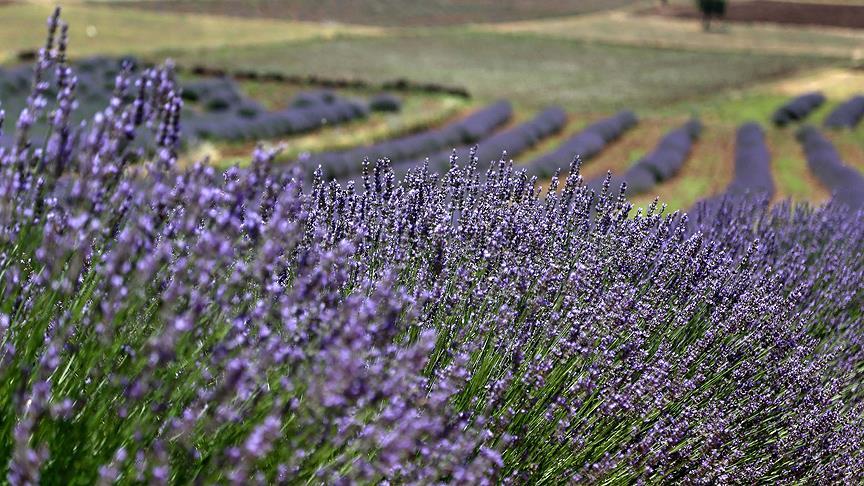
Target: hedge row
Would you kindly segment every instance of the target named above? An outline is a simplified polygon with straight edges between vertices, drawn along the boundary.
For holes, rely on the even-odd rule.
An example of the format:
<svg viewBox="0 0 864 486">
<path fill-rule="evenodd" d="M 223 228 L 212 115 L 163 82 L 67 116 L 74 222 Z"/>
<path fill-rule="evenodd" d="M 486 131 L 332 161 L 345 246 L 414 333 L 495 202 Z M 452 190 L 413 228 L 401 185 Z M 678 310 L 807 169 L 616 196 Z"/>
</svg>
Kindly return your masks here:
<svg viewBox="0 0 864 486">
<path fill-rule="evenodd" d="M 343 123 L 368 116 L 369 108 L 365 103 L 341 97 L 329 91 L 321 90 L 299 93 L 290 103 L 288 108 L 268 112 L 255 101 L 243 95 L 233 80 L 226 78 L 207 78 L 187 84 L 183 89 L 184 98 L 197 104 L 203 108 L 203 112 L 193 111 L 187 116 L 183 127 L 185 135 L 226 140 L 254 140 L 308 132 L 330 125 Z"/>
<path fill-rule="evenodd" d="M 200 65 L 196 65 L 189 68 L 180 67 L 180 69 L 200 76 L 223 77 L 229 76 L 238 79 L 275 82 L 299 85 L 317 86 L 323 88 L 347 88 L 412 92 L 432 94 L 445 94 L 469 99 L 471 95 L 465 88 L 457 86 L 451 86 L 435 83 L 423 83 L 401 78 L 377 84 L 363 79 L 353 78 L 341 78 L 325 77 L 313 74 L 307 75 L 294 75 L 277 72 L 260 72 L 253 70 L 230 70 Z"/>
<path fill-rule="evenodd" d="M 771 156 L 766 143 L 763 130 L 758 123 L 746 123 L 739 127 L 736 136 L 735 159 L 735 170 L 733 179 L 727 187 L 725 192 L 731 194 L 760 193 L 772 198 L 775 190 L 771 169 Z"/>
<path fill-rule="evenodd" d="M 732 180 L 721 193 L 698 201 L 688 213 L 695 215 L 699 218 L 718 217 L 718 213 L 728 207 L 730 199 L 748 198 L 768 202 L 774 197 L 775 188 L 771 171 L 771 156 L 765 140 L 764 132 L 758 123 L 745 123 L 739 127 L 736 136 L 734 176 Z"/>
</svg>

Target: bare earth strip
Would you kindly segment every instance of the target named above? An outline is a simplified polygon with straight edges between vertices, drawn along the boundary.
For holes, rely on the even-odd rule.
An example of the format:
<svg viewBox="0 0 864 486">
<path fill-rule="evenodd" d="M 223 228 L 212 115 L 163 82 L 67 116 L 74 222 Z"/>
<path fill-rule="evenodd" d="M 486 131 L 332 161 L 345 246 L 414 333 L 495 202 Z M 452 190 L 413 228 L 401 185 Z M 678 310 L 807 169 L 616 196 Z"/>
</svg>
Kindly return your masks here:
<svg viewBox="0 0 864 486">
<path fill-rule="evenodd" d="M 622 10 L 550 20 L 514 22 L 504 24 L 475 26 L 477 30 L 511 33 L 523 33 L 617 44 L 695 50 L 725 51 L 809 55 L 851 59 L 864 59 L 864 31 L 860 30 L 816 27 L 790 27 L 762 24 L 731 24 L 723 26 L 723 30 L 706 34 L 698 21 L 646 16 L 630 11 Z"/>
<path fill-rule="evenodd" d="M 798 25 L 818 25 L 860 29 L 864 28 L 864 5 L 848 3 L 844 4 L 830 2 L 814 3 L 797 1 L 765 0 L 731 1 L 723 18 L 723 22 L 767 22 L 779 24 Z M 699 19 L 701 15 L 693 3 L 688 4 L 668 6 L 657 6 L 645 10 L 646 14 L 660 15 L 681 18 Z"/>
</svg>

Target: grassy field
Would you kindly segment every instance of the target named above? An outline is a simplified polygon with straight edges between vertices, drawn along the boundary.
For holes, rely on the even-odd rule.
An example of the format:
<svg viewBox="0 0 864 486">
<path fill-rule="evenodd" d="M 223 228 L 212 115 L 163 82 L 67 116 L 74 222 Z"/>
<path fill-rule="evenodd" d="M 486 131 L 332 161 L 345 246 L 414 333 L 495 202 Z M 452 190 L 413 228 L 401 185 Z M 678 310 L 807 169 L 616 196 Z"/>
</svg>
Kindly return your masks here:
<svg viewBox="0 0 864 486">
<path fill-rule="evenodd" d="M 452 25 L 477 22 L 497 22 L 531 18 L 541 18 L 590 13 L 635 4 L 638 0 L 464 0 L 283 0 L 165 0 L 107 1 L 120 6 L 164 12 L 209 13 L 245 17 L 278 18 L 384 26 L 413 26 Z"/>
<path fill-rule="evenodd" d="M 244 47 L 174 50 L 160 54 L 169 55 L 181 63 L 201 62 L 220 66 L 281 71 L 292 74 L 314 73 L 319 75 L 359 77 L 379 81 L 405 76 L 413 79 L 466 86 L 480 100 L 508 98 L 521 107 L 535 108 L 554 103 L 576 112 L 602 112 L 627 107 L 634 108 L 655 107 L 740 86 L 785 76 L 797 70 L 829 65 L 833 62 L 820 57 L 731 53 L 715 53 L 616 46 L 541 36 L 468 32 L 462 29 L 443 29 L 412 35 L 403 33 L 377 37 L 340 38 Z"/>
<path fill-rule="evenodd" d="M 710 34 L 703 33 L 698 22 L 640 15 L 635 12 L 650 3 L 625 0 L 591 0 L 585 3 L 548 0 L 530 4 L 514 0 L 473 0 L 457 3 L 446 0 L 400 2 L 396 9 L 392 0 L 364 0 L 336 9 L 331 0 L 320 2 L 305 0 L 242 2 L 235 0 L 184 0 L 180 2 L 145 2 L 149 12 L 77 1 L 65 11 L 71 26 L 73 55 L 133 53 L 155 61 L 171 57 L 181 64 L 363 79 L 378 83 L 398 78 L 465 86 L 475 97 L 470 103 L 450 97 L 408 95 L 402 114 L 380 115 L 307 135 L 267 142 L 286 144 L 285 160 L 305 152 L 343 148 L 418 130 L 442 122 L 484 102 L 504 97 L 515 104 L 517 121 L 549 104 L 561 104 L 572 116 L 566 130 L 518 158 L 523 161 L 549 149 L 591 121 L 623 108 L 635 109 L 644 122 L 584 167 L 586 177 L 600 176 L 609 170 L 621 172 L 652 147 L 662 134 L 692 114 L 699 114 L 707 128 L 679 177 L 658 187 L 656 193 L 673 209 L 687 208 L 701 197 L 721 190 L 730 178 L 736 125 L 752 119 L 766 124 L 771 112 L 789 97 L 810 90 L 824 90 L 830 101 L 812 117 L 817 124 L 834 105 L 864 87 L 864 71 L 848 69 L 864 59 L 864 31 L 824 28 L 729 24 Z M 792 129 L 765 128 L 773 157 L 778 196 L 821 201 L 829 195 L 809 174 Z M 40 44 L 48 5 L 27 3 L 0 7 L 5 22 L 0 25 L 0 62 Z M 243 159 L 253 144 L 205 144 L 186 156 L 187 161 L 207 155 L 220 166 Z M 864 136 L 861 131 L 830 134 L 848 164 L 864 169 Z M 242 84 L 248 93 L 272 107 L 281 106 L 298 87 L 249 82 Z M 348 22 L 400 27 L 374 27 L 281 20 L 291 18 Z M 647 204 L 655 193 L 636 197 L 637 204 Z M 175 12 L 203 10 L 220 15 Z"/>
<path fill-rule="evenodd" d="M 138 54 L 168 49 L 192 49 L 208 47 L 256 45 L 266 43 L 332 38 L 341 35 L 376 35 L 380 30 L 368 27 L 325 25 L 312 23 L 238 18 L 207 15 L 164 14 L 97 6 L 73 5 L 63 7 L 63 18 L 70 26 L 71 55 L 79 57 L 96 54 Z M 54 7 L 46 3 L 16 3 L 0 7 L 0 63 L 9 62 L 20 50 L 31 50 L 43 45 L 45 34 L 45 21 Z"/>
</svg>

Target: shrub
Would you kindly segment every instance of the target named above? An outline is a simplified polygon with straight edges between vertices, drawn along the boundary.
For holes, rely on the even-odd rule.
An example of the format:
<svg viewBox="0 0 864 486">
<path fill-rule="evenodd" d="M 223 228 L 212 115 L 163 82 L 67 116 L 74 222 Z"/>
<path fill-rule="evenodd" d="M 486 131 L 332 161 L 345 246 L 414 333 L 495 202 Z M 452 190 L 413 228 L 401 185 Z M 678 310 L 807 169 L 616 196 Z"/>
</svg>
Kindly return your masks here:
<svg viewBox="0 0 864 486">
<path fill-rule="evenodd" d="M 842 128 L 854 129 L 864 118 L 864 95 L 859 95 L 853 97 L 837 106 L 826 118 L 824 122 L 825 127 L 837 129 L 844 129 Z"/>
<path fill-rule="evenodd" d="M 401 110 L 402 103 L 400 99 L 392 94 L 384 93 L 373 96 L 370 100 L 370 108 L 372 111 L 387 112 L 397 112 Z"/>
<path fill-rule="evenodd" d="M 828 190 L 832 192 L 838 201 L 855 209 L 864 208 L 864 175 L 853 167 L 845 164 L 833 144 L 818 130 L 811 126 L 804 126 L 798 133 L 798 138 L 802 145 L 810 171 Z"/>
<path fill-rule="evenodd" d="M 559 132 L 567 122 L 567 115 L 561 107 L 549 107 L 539 113 L 533 118 L 522 123 L 495 133 L 478 141 L 477 145 L 454 148 L 448 148 L 425 156 L 420 159 L 396 163 L 394 167 L 396 173 L 401 176 L 410 168 L 425 165 L 428 170 L 434 173 L 443 174 L 451 167 L 451 160 L 463 164 L 473 163 L 474 158 L 484 164 L 499 160 L 505 152 L 508 158 L 515 157 L 527 150 L 543 139 Z"/>
<path fill-rule="evenodd" d="M 803 120 L 826 101 L 825 96 L 819 92 L 811 92 L 795 97 L 777 109 L 772 116 L 773 123 L 778 127 L 782 127 L 790 123 Z"/>
<path fill-rule="evenodd" d="M 727 0 L 696 0 L 697 6 L 702 14 L 703 24 L 704 31 L 710 30 L 710 21 L 715 18 L 720 18 L 724 16 L 726 12 L 727 4 Z"/>
<path fill-rule="evenodd" d="M 364 146 L 342 151 L 314 153 L 303 163 L 309 174 L 320 166 L 324 178 L 343 178 L 360 174 L 364 167 L 363 160 L 367 158 L 374 161 L 385 157 L 396 162 L 414 159 L 422 155 L 431 154 L 457 146 L 474 143 L 489 135 L 511 119 L 513 112 L 511 104 L 505 100 L 500 100 L 477 110 L 463 118 L 452 122 L 442 127 L 388 140 L 369 146 Z"/>
</svg>

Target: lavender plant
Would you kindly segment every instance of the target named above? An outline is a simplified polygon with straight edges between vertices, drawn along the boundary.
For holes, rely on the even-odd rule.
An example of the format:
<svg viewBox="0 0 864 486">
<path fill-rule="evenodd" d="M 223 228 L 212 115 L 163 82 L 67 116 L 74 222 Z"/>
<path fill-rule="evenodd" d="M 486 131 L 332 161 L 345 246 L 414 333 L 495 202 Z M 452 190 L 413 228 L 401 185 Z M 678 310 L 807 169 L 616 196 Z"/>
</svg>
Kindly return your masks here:
<svg viewBox="0 0 864 486">
<path fill-rule="evenodd" d="M 68 111 L 74 109 L 75 76 L 65 63 L 65 28 L 55 13 L 37 65 L 30 102 L 18 122 L 13 149 L 0 149 L 0 363 L 0 461 L 11 484 L 210 483 L 650 483 L 853 482 L 862 480 L 861 339 L 864 214 L 834 207 L 778 206 L 732 201 L 709 217 L 664 216 L 662 207 L 633 215 L 622 190 L 589 191 L 582 183 L 577 162 L 542 195 L 536 181 L 504 161 L 479 174 L 475 160 L 438 176 L 421 167 L 398 182 L 386 160 L 366 166 L 361 180 L 343 187 L 320 176 L 307 189 L 301 170 L 273 170 L 274 152 L 258 149 L 249 167 L 219 172 L 203 163 L 183 172 L 175 166 L 182 100 L 168 66 L 148 71 L 132 84 L 121 73 L 112 102 L 86 126 L 69 126 Z M 33 146 L 27 137 L 30 123 L 48 116 L 54 129 L 44 146 Z M 145 158 L 131 141 L 149 131 L 159 146 L 154 158 Z M 49 102 L 42 77 L 49 70 L 60 71 L 57 99 Z"/>
</svg>

